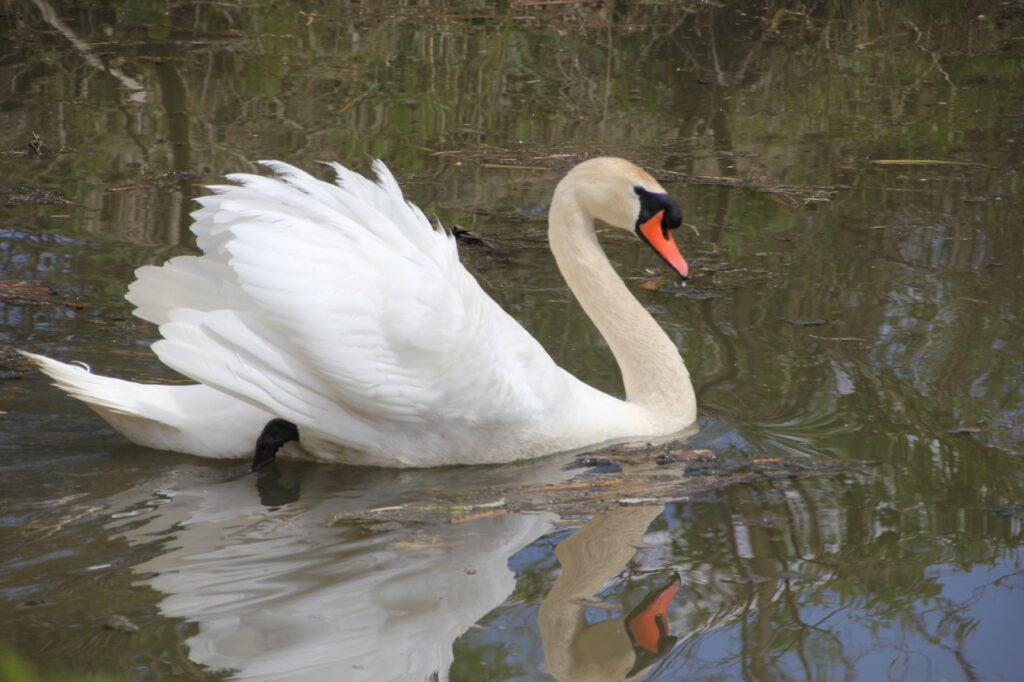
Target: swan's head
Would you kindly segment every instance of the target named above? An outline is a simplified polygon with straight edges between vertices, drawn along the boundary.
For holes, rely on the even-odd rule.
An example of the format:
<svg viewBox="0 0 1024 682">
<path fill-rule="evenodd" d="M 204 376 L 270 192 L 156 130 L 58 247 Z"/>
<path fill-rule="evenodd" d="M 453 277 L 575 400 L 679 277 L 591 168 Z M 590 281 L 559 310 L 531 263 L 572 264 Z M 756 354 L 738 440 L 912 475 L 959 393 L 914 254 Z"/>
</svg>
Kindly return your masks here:
<svg viewBox="0 0 1024 682">
<path fill-rule="evenodd" d="M 561 182 L 559 188 L 567 188 L 575 194 L 576 203 L 586 213 L 612 226 L 634 232 L 685 280 L 688 275 L 688 266 L 674 239 L 672 231 L 682 224 L 682 212 L 678 204 L 650 174 L 634 164 L 621 158 L 601 157 L 588 160 L 574 167 Z"/>
</svg>

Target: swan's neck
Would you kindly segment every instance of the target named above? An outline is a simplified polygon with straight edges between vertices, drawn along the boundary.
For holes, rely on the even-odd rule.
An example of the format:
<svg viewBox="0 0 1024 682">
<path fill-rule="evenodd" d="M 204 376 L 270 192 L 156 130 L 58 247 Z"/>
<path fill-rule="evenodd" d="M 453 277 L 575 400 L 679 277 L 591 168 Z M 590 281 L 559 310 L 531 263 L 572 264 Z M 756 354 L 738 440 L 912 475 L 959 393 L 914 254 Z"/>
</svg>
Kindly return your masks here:
<svg viewBox="0 0 1024 682">
<path fill-rule="evenodd" d="M 579 206 L 570 192 L 556 190 L 549 214 L 549 235 L 550 245 L 559 268 L 568 285 L 609 345 L 620 367 L 627 400 L 655 412 L 696 417 L 696 403 L 688 371 L 676 347 L 661 327 L 629 291 L 608 260 L 597 239 L 592 218 Z"/>
</svg>

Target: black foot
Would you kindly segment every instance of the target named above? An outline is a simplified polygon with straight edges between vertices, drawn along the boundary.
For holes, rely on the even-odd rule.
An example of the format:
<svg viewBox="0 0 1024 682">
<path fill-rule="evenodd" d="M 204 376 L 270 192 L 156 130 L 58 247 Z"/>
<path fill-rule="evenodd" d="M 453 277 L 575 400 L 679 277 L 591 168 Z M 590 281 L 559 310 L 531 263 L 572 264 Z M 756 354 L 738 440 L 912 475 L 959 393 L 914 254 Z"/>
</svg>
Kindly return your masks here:
<svg viewBox="0 0 1024 682">
<path fill-rule="evenodd" d="M 287 442 L 299 440 L 299 434 L 296 426 L 287 420 L 276 418 L 266 424 L 257 440 L 253 458 L 249 468 L 249 472 L 258 472 L 264 469 L 274 461 L 278 450 Z"/>
</svg>

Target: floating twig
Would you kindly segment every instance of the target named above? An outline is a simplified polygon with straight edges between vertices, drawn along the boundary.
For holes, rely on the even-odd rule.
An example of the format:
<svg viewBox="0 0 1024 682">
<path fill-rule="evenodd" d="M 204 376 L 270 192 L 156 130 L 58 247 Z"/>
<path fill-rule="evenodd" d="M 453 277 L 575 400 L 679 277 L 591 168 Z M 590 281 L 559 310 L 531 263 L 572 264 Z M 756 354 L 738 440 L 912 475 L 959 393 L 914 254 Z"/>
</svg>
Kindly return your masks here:
<svg viewBox="0 0 1024 682">
<path fill-rule="evenodd" d="M 0 301 L 10 304 L 19 305 L 61 305 L 74 308 L 84 308 L 89 306 L 84 303 L 55 298 L 57 292 L 40 284 L 27 281 L 5 281 L 0 283 Z"/>
<path fill-rule="evenodd" d="M 901 165 L 912 166 L 955 166 L 976 167 L 990 169 L 995 167 L 976 162 L 943 160 L 933 159 L 878 159 L 876 160 L 871 160 L 867 163 L 874 165 L 878 165 L 897 166 Z"/>
</svg>

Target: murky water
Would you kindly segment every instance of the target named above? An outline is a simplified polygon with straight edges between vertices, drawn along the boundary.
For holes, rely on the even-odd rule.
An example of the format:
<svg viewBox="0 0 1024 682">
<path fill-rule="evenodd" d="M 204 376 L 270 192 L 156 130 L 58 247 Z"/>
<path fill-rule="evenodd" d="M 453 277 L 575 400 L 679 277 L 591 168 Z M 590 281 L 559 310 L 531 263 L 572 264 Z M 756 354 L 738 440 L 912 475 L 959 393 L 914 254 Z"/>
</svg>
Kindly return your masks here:
<svg viewBox="0 0 1024 682">
<path fill-rule="evenodd" d="M 371 156 L 383 157 L 426 213 L 494 239 L 496 250 L 466 245 L 462 256 L 492 294 L 537 336 L 561 364 L 604 390 L 619 391 L 617 370 L 603 343 L 561 283 L 544 243 L 546 204 L 558 175 L 580 158 L 601 153 L 624 155 L 651 168 L 685 204 L 692 285 L 659 287 L 660 262 L 636 242 L 608 241 L 610 257 L 682 350 L 698 388 L 702 428 L 689 445 L 714 450 L 718 474 L 782 463 L 814 473 L 718 487 L 666 504 L 563 517 L 550 512 L 508 514 L 457 523 L 332 524 L 337 512 L 435 501 L 462 490 L 518 482 L 554 483 L 580 473 L 560 457 L 506 467 L 407 472 L 281 463 L 272 478 L 240 477 L 243 464 L 206 461 L 132 446 L 36 374 L 0 382 L 0 643 L 47 676 L 103 674 L 113 679 L 418 680 L 1007 680 L 1019 678 L 1024 510 L 1024 15 L 1018 3 L 813 4 L 767 14 L 762 3 L 604 3 L 408 6 L 392 3 L 59 3 L 37 0 L 3 5 L 0 73 L 0 280 L 38 282 L 55 292 L 48 301 L 0 299 L 0 343 L 87 362 L 105 374 L 172 380 L 148 350 L 155 329 L 133 318 L 122 296 L 136 266 L 191 251 L 187 214 L 202 185 L 268 157 L 310 168 L 324 158 L 365 169 Z M 660 596 L 665 628 L 646 639 L 635 614 Z"/>
</svg>

